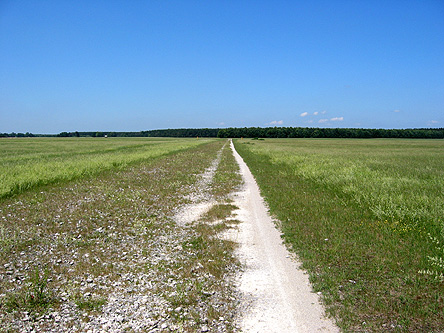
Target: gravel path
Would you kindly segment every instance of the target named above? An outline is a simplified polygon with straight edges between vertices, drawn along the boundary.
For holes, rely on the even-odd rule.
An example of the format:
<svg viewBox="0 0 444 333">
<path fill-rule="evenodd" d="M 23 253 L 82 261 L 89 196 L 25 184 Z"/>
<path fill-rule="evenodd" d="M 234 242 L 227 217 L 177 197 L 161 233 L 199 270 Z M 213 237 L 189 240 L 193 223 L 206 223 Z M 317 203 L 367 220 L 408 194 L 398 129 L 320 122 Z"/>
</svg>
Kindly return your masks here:
<svg viewBox="0 0 444 333">
<path fill-rule="evenodd" d="M 236 274 L 237 265 L 228 246 L 217 237 L 218 230 L 200 227 L 200 222 L 185 226 L 174 220 L 175 213 L 191 201 L 202 202 L 219 199 L 213 192 L 213 185 L 221 185 L 214 179 L 226 162 L 222 150 L 214 157 L 221 144 L 217 142 L 197 149 L 175 154 L 147 163 L 142 163 L 127 169 L 55 186 L 44 187 L 39 191 L 30 191 L 0 203 L 0 332 L 89 332 L 93 333 L 124 332 L 229 332 L 235 330 L 231 325 L 237 302 L 233 290 L 232 276 Z M 211 164 L 207 169 L 202 166 Z"/>
<path fill-rule="evenodd" d="M 337 328 L 330 319 L 325 318 L 323 309 L 316 294 L 312 292 L 307 275 L 297 267 L 301 264 L 292 258 L 283 244 L 279 232 L 275 227 L 262 198 L 255 180 L 248 167 L 235 149 L 231 141 L 231 146 L 245 183 L 244 189 L 234 195 L 235 205 L 240 208 L 237 212 L 237 217 L 241 222 L 237 231 L 231 231 L 230 237 L 240 243 L 237 253 L 244 268 L 238 279 L 238 288 L 242 295 L 239 324 L 243 332 L 313 332 L 317 331 L 330 332 L 339 332 Z"/>
<path fill-rule="evenodd" d="M 216 158 L 200 177 L 200 178 L 195 185 L 195 191 L 194 191 L 185 197 L 192 202 L 180 208 L 173 218 L 179 225 L 184 226 L 198 220 L 200 216 L 207 212 L 217 202 L 210 192 L 211 184 L 215 174 L 220 164 L 222 152 L 226 145 L 226 142 L 223 147 L 218 152 Z"/>
</svg>

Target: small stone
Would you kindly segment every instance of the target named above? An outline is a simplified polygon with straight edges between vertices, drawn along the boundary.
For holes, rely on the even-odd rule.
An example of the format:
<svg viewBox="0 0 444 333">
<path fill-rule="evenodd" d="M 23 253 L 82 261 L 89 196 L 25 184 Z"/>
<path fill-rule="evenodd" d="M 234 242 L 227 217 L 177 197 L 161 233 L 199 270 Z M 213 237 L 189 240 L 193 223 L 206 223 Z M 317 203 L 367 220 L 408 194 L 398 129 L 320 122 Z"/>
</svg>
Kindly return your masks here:
<svg viewBox="0 0 444 333">
<path fill-rule="evenodd" d="M 181 312 L 182 308 L 183 307 L 177 307 L 174 311 L 178 313 L 179 312 Z"/>
<path fill-rule="evenodd" d="M 209 330 L 209 328 L 205 325 L 201 327 L 201 332 L 208 332 Z"/>
</svg>

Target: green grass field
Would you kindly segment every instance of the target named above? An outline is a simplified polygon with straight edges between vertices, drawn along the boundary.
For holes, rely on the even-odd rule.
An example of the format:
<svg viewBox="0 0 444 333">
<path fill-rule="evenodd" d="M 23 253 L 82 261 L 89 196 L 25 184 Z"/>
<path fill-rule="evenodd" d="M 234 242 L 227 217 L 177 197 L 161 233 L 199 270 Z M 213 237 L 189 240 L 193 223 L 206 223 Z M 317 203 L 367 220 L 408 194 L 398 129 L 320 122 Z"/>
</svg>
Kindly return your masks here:
<svg viewBox="0 0 444 333">
<path fill-rule="evenodd" d="M 123 168 L 131 164 L 206 143 L 212 139 L 200 139 L 142 138 L 19 138 L 0 140 L 0 198 L 20 193 L 32 187 L 94 175 L 106 170 Z"/>
<path fill-rule="evenodd" d="M 317 139 L 280 139 L 254 140 L 235 140 L 235 145 L 255 176 L 272 213 L 281 221 L 285 240 L 302 259 L 304 268 L 308 270 L 316 292 L 322 293 L 329 312 L 337 318 L 341 327 L 347 331 L 439 331 L 444 329 L 444 246 L 444 141 L 380 139 L 372 140 Z"/>
</svg>

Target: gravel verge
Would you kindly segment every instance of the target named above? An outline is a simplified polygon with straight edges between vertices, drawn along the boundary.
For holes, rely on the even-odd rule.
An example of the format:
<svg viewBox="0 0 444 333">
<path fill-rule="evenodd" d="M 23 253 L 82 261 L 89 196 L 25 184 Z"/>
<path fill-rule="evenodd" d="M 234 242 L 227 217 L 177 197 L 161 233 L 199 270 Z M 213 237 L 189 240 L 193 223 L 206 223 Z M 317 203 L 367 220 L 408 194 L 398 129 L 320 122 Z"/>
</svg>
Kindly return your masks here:
<svg viewBox="0 0 444 333">
<path fill-rule="evenodd" d="M 0 202 L 0 245 L 2 250 L 0 260 L 0 325 L 4 331 L 19 332 L 120 332 L 124 331 L 143 332 L 200 332 L 212 331 L 216 332 L 237 331 L 233 323 L 237 303 L 231 276 L 236 274 L 238 267 L 233 254 L 233 244 L 218 236 L 220 229 L 201 220 L 186 224 L 176 223 L 177 208 L 193 204 L 193 198 L 202 198 L 201 187 L 210 167 L 222 168 L 227 158 L 217 154 L 223 143 L 216 142 L 117 172 L 111 172 L 94 179 L 84 179 L 64 185 L 47 187 Z M 207 179 L 209 192 L 215 183 Z M 210 165 L 219 158 L 220 162 Z"/>
</svg>

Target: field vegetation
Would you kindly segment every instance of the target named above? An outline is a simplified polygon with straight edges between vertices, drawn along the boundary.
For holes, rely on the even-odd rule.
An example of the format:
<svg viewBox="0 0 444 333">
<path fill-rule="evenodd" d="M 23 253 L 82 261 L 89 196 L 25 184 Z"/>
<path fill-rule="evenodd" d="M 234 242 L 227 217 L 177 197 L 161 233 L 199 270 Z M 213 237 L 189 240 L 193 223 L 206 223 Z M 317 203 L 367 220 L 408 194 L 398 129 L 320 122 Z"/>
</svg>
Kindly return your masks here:
<svg viewBox="0 0 444 333">
<path fill-rule="evenodd" d="M 6 197 L 23 192 L 33 187 L 58 182 L 66 181 L 87 176 L 91 176 L 110 169 L 121 169 L 138 162 L 203 144 L 212 139 L 200 140 L 192 139 L 144 138 L 28 138 L 16 138 L 12 139 L 1 139 L 0 144 L 0 198 Z"/>
<path fill-rule="evenodd" d="M 212 139 L 126 138 L 17 138 L 0 140 L 0 326 L 6 331 L 48 331 L 53 329 L 74 331 L 103 330 L 119 330 L 228 331 L 236 329 L 233 322 L 237 299 L 231 277 L 239 268 L 233 253 L 236 244 L 221 237 L 221 232 L 237 223 L 232 215 L 235 208 L 229 196 L 240 184 L 237 165 L 225 140 Z M 288 246 L 299 255 L 316 291 L 321 294 L 329 312 L 344 331 L 443 331 L 444 324 L 444 142 L 436 140 L 377 139 L 373 140 L 307 139 L 267 139 L 263 140 L 235 139 L 235 145 L 255 176 L 273 214 L 278 220 Z M 208 197 L 215 203 L 205 214 L 184 225 L 174 220 L 180 210 Z M 216 168 L 202 191 L 202 178 L 212 166 Z"/>
<path fill-rule="evenodd" d="M 175 331 L 190 332 L 210 330 L 223 332 L 232 330 L 236 303 L 231 275 L 237 270 L 237 262 L 233 255 L 234 244 L 218 235 L 234 221 L 228 219 L 235 207 L 230 204 L 228 195 L 240 182 L 233 156 L 225 140 L 167 140 L 127 139 L 94 141 L 49 139 L 28 139 L 13 147 L 8 146 L 10 162 L 15 159 L 37 163 L 40 159 L 56 172 L 71 168 L 76 169 L 77 161 L 85 168 L 97 161 L 102 167 L 54 181 L 51 172 L 39 174 L 47 180 L 38 180 L 25 191 L 0 199 L 0 327 L 5 331 L 136 331 Z M 221 159 L 208 188 L 217 205 L 205 215 L 187 225 L 179 225 L 175 220 L 176 213 L 198 195 L 201 176 L 217 157 Z M 10 163 L 10 168 L 17 169 L 20 162 Z M 15 179 L 20 173 L 8 173 L 9 177 Z"/>
<path fill-rule="evenodd" d="M 286 243 L 299 255 L 316 291 L 321 294 L 330 314 L 337 318 L 339 326 L 346 331 L 443 331 L 444 324 L 444 141 L 388 139 L 360 140 L 322 139 L 272 139 L 258 140 L 244 139 L 235 141 L 236 148 L 248 165 L 256 178 L 272 214 L 280 221 Z"/>
</svg>

